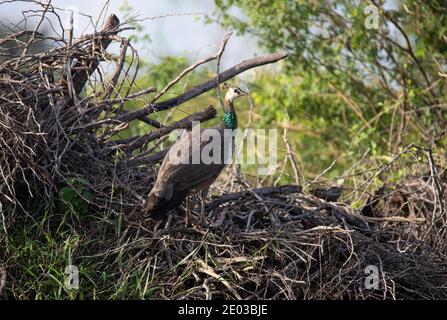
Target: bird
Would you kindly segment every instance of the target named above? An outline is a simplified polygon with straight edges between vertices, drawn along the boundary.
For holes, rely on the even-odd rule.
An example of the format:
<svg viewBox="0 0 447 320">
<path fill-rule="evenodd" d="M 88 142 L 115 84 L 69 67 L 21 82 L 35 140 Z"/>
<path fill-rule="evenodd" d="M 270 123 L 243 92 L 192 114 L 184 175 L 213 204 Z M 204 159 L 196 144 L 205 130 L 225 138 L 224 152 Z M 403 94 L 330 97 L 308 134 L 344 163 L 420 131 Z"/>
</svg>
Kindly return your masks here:
<svg viewBox="0 0 447 320">
<path fill-rule="evenodd" d="M 194 192 L 201 192 L 201 211 L 200 220 L 203 224 L 205 212 L 205 200 L 210 187 L 221 173 L 228 163 L 234 148 L 234 134 L 238 126 L 238 119 L 234 105 L 234 101 L 249 94 L 236 86 L 228 86 L 223 103 L 224 114 L 220 125 L 204 129 L 184 131 L 174 144 L 170 148 L 161 165 L 154 185 L 148 196 L 144 206 L 144 213 L 155 220 L 161 220 L 172 210 L 180 206 L 189 195 Z M 186 219 L 188 219 L 189 209 L 187 200 Z M 207 157 L 203 156 L 204 151 Z"/>
</svg>

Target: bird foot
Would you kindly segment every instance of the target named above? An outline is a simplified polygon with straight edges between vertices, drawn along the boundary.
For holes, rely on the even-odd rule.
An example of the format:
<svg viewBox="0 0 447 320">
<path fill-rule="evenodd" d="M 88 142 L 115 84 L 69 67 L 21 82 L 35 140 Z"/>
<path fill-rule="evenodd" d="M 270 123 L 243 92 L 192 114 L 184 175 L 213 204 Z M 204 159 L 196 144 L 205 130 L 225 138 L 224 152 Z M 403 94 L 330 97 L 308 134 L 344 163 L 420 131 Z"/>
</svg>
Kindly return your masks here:
<svg viewBox="0 0 447 320">
<path fill-rule="evenodd" d="M 155 233 L 158 233 L 159 230 L 163 222 L 164 221 L 159 220 L 161 221 L 157 221 L 153 229 L 154 234 Z"/>
<path fill-rule="evenodd" d="M 209 228 L 209 226 L 204 216 L 202 215 L 200 215 L 197 226 L 203 229 Z"/>
<path fill-rule="evenodd" d="M 200 222 L 196 224 L 191 224 L 192 228 L 196 230 L 200 231 L 204 229 L 208 229 L 209 227 L 209 225 L 204 222 Z"/>
</svg>

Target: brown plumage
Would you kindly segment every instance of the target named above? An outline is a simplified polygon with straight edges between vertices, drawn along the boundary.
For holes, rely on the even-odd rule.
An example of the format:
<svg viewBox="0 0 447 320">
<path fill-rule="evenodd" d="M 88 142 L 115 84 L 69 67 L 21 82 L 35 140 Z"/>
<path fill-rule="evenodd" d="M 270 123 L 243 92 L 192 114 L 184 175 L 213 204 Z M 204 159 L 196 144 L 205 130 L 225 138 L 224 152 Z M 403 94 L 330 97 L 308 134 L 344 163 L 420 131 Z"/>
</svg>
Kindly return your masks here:
<svg viewBox="0 0 447 320">
<path fill-rule="evenodd" d="M 202 191 L 202 216 L 204 212 L 204 200 L 210 186 L 217 178 L 225 167 L 228 162 L 229 149 L 233 147 L 234 138 L 228 139 L 232 131 L 237 128 L 237 116 L 233 106 L 234 100 L 248 94 L 236 87 L 230 87 L 227 92 L 224 102 L 225 113 L 223 121 L 219 126 L 204 129 L 188 131 L 184 131 L 180 138 L 174 143 L 165 157 L 159 171 L 156 182 L 147 199 L 144 209 L 145 213 L 150 215 L 154 219 L 162 219 L 167 213 L 180 205 L 185 200 L 189 193 L 193 192 Z M 207 151 L 209 156 L 215 160 L 217 159 L 220 161 L 210 161 L 201 157 L 202 151 Z M 213 140 L 216 144 L 213 150 L 212 147 Z M 214 151 L 221 153 L 213 154 Z"/>
</svg>

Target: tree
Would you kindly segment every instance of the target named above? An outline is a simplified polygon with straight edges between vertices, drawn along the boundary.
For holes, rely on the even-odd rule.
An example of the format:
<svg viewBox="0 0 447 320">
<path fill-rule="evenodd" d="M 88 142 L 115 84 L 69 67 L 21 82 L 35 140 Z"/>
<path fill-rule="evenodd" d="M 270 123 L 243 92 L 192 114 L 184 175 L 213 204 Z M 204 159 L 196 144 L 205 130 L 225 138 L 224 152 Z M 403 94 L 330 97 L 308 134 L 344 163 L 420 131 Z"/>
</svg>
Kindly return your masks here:
<svg viewBox="0 0 447 320">
<path fill-rule="evenodd" d="M 441 1 L 418 1 L 408 0 L 393 2 L 342 0 L 330 1 L 284 1 L 260 0 L 255 2 L 247 0 L 215 0 L 219 22 L 224 26 L 234 28 L 240 33 L 255 35 L 265 50 L 272 51 L 284 50 L 289 53 L 286 68 L 287 80 L 277 76 L 273 84 L 262 78 L 257 80 L 262 89 L 255 92 L 261 105 L 268 100 L 268 110 L 263 110 L 266 121 L 274 121 L 275 110 L 284 108 L 293 119 L 325 140 L 326 148 L 330 145 L 343 149 L 335 154 L 347 156 L 370 149 L 370 155 L 378 155 L 389 152 L 397 152 L 410 143 L 415 143 L 434 148 L 445 147 L 446 117 L 444 107 L 446 92 L 444 69 L 446 61 L 446 8 Z M 235 14 L 235 9 L 239 9 L 244 15 Z"/>
</svg>

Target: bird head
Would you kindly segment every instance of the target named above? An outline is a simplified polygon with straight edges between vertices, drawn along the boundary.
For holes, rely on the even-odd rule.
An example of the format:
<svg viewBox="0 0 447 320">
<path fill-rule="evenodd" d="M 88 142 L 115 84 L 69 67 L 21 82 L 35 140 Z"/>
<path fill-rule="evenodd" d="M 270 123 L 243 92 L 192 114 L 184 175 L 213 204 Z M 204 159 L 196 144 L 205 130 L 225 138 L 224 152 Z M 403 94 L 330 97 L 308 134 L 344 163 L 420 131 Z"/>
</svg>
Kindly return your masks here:
<svg viewBox="0 0 447 320">
<path fill-rule="evenodd" d="M 243 96 L 248 96 L 248 93 L 239 88 L 235 86 L 229 86 L 226 93 L 225 98 L 225 100 L 229 102 L 233 102 L 236 99 Z"/>
</svg>

